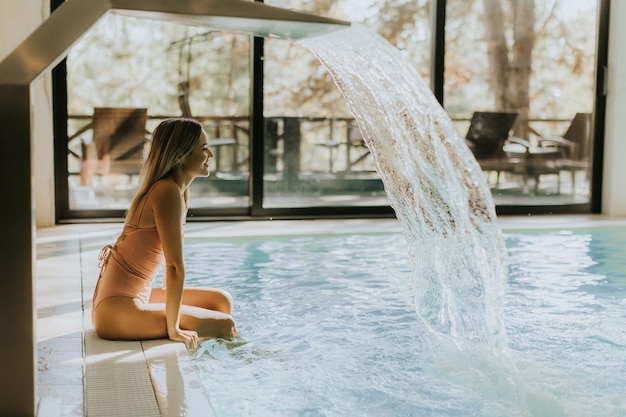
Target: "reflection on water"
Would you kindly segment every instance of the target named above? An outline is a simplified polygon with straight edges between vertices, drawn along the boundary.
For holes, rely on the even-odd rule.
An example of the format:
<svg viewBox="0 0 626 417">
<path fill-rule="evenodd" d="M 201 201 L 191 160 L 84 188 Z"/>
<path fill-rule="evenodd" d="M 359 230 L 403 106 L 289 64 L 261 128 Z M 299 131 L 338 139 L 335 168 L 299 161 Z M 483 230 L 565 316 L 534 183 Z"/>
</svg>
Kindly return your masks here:
<svg viewBox="0 0 626 417">
<path fill-rule="evenodd" d="M 486 350 L 460 352 L 453 345 L 433 353 L 415 312 L 411 281 L 411 268 L 404 237 L 398 234 L 271 238 L 187 242 L 188 271 L 193 272 L 190 284 L 228 288 L 235 297 L 235 317 L 244 342 L 204 341 L 194 359 L 218 416 L 306 416 L 310 415 L 427 416 L 619 416 L 626 406 L 620 392 L 626 381 L 626 363 L 621 360 L 626 344 L 623 319 L 626 315 L 626 269 L 617 270 L 605 260 L 618 250 L 619 239 L 606 240 L 612 230 L 591 233 L 555 232 L 507 234 L 509 283 L 503 305 L 509 344 L 507 354 L 516 367 L 515 373 L 502 367 L 502 361 Z M 625 250 L 626 230 L 622 230 L 621 251 Z"/>
</svg>

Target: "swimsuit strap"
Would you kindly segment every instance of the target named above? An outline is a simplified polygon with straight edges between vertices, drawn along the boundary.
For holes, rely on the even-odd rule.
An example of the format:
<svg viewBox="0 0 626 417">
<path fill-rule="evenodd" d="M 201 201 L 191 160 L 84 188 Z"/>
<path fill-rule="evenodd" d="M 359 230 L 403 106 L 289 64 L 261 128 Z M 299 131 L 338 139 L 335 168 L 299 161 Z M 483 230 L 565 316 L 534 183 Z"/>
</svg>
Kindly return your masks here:
<svg viewBox="0 0 626 417">
<path fill-rule="evenodd" d="M 109 257 L 113 249 L 113 245 L 109 244 L 106 244 L 101 250 L 98 256 L 98 260 L 99 260 L 98 266 L 102 272 L 108 263 Z"/>
<path fill-rule="evenodd" d="M 133 226 L 131 227 L 139 228 L 139 225 L 141 217 L 143 213 L 144 208 L 149 195 L 152 191 L 153 190 L 156 183 L 155 182 L 149 189 L 143 197 L 139 209 L 139 214 L 137 218 L 137 221 L 133 224 L 129 222 L 128 225 Z"/>
<path fill-rule="evenodd" d="M 100 270 L 94 291 L 92 301 L 92 305 L 95 306 L 96 295 L 97 295 L 101 281 L 102 276 L 105 269 L 109 261 L 112 252 L 114 248 L 114 245 L 108 244 L 103 247 L 98 255 L 98 267 Z"/>
</svg>

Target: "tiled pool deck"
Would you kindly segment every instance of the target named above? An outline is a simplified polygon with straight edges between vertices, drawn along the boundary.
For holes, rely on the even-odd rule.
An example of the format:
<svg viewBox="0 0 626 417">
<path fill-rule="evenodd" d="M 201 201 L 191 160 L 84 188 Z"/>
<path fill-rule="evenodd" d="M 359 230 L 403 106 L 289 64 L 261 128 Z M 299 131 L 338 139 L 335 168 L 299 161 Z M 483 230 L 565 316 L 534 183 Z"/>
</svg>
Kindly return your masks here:
<svg viewBox="0 0 626 417">
<path fill-rule="evenodd" d="M 38 378 L 38 392 L 40 399 L 39 416 L 62 416 L 67 417 L 86 416 L 195 416 L 212 417 L 214 413 L 183 344 L 161 340 L 137 342 L 117 342 L 102 340 L 94 333 L 91 323 L 91 297 L 97 276 L 97 256 L 101 246 L 114 240 L 121 228 L 121 224 L 80 224 L 37 229 L 36 285 Z M 188 223 L 186 229 L 186 237 L 205 237 L 264 236 L 401 231 L 399 223 L 393 219 L 356 219 L 352 220 L 265 221 Z M 614 219 L 597 216 L 534 216 L 530 217 L 503 217 L 498 220 L 503 230 L 549 228 L 564 228 L 626 225 L 626 219 Z"/>
</svg>

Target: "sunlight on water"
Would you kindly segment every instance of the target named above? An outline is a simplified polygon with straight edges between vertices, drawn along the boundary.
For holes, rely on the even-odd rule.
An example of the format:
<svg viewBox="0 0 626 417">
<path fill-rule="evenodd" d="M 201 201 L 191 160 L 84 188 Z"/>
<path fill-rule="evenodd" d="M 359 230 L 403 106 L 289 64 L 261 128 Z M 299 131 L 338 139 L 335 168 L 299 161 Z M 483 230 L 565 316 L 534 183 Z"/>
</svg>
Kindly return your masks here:
<svg viewBox="0 0 626 417">
<path fill-rule="evenodd" d="M 434 350 L 428 342 L 429 337 L 415 313 L 410 261 L 406 251 L 406 239 L 400 234 L 357 234 L 321 236 L 266 237 L 239 239 L 186 240 L 185 248 L 189 285 L 227 288 L 235 298 L 234 313 L 243 339 L 234 343 L 220 340 L 205 341 L 193 357 L 218 417 L 370 416 L 374 417 L 455 416 L 501 417 L 552 416 L 583 417 L 611 417 L 624 416 L 626 375 L 624 318 L 626 314 L 626 229 L 614 230 L 506 233 L 509 278 L 504 304 L 509 355 L 519 370 L 514 373 L 505 361 L 496 359 L 490 350 L 460 352 L 456 347 Z"/>
</svg>

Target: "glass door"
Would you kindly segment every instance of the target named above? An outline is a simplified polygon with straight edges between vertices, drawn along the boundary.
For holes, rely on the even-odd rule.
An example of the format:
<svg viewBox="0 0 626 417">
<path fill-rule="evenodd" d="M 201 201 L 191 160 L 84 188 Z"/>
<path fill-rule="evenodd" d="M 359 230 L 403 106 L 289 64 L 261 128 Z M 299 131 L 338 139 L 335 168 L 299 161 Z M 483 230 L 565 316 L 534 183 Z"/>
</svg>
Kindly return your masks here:
<svg viewBox="0 0 626 417">
<path fill-rule="evenodd" d="M 569 206 L 589 210 L 593 131 L 592 123 L 595 101 L 597 24 L 598 4 L 594 1 L 557 0 L 546 2 L 527 0 L 514 1 L 496 0 L 446 0 L 444 105 L 479 162 L 490 184 L 497 206 L 544 206 L 548 210 L 555 206 Z"/>
<path fill-rule="evenodd" d="M 389 201 L 371 155 L 347 104 L 327 71 L 310 51 L 296 43 L 267 38 L 264 42 L 264 103 L 265 135 L 263 205 L 264 209 L 333 207 L 338 208 L 389 207 Z M 420 1 L 336 0 L 320 1 L 284 0 L 266 0 L 270 5 L 301 10 L 364 25 L 374 34 L 380 34 L 401 49 L 426 78 L 429 74 L 430 32 L 429 1 Z"/>
<path fill-rule="evenodd" d="M 182 116 L 196 119 L 202 123 L 209 137 L 209 145 L 214 155 L 210 177 L 195 179 L 190 188 L 190 208 L 218 212 L 247 212 L 249 204 L 248 178 L 249 174 L 250 38 L 246 36 L 169 23 L 111 15 L 103 17 L 70 51 L 67 60 L 67 179 L 69 210 L 87 215 L 106 212 L 121 213 L 128 208 L 136 187 L 140 168 L 148 149 L 152 130 L 163 119 Z"/>
<path fill-rule="evenodd" d="M 102 19 L 71 50 L 61 72 L 55 70 L 55 130 L 57 162 L 57 209 L 62 218 L 122 217 L 130 202 L 152 130 L 165 117 L 190 116 L 204 123 L 214 155 L 211 176 L 192 183 L 191 213 L 200 216 L 245 216 L 390 214 L 389 204 L 373 160 L 346 103 L 328 72 L 310 51 L 293 41 L 257 38 L 168 23 L 109 15 Z M 532 1 L 480 0 L 267 0 L 268 5 L 297 9 L 366 26 L 398 48 L 432 87 L 484 171 L 499 212 L 590 212 L 592 204 L 593 173 L 602 167 L 593 165 L 594 132 L 602 130 L 593 125 L 598 107 L 596 92 L 598 41 L 599 2 L 579 0 Z"/>
</svg>

